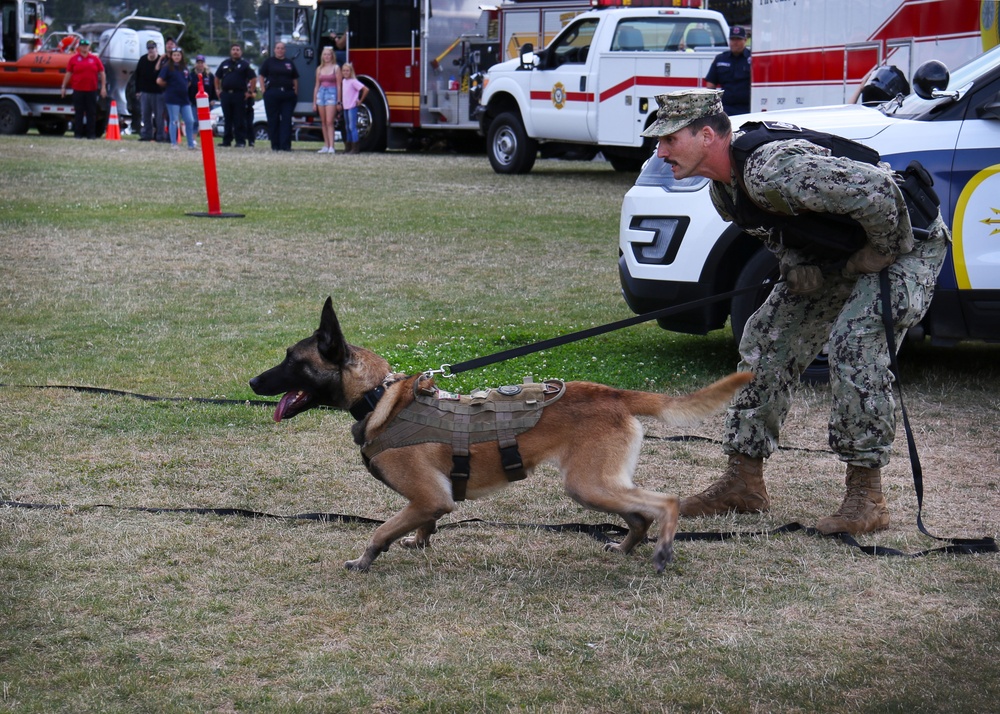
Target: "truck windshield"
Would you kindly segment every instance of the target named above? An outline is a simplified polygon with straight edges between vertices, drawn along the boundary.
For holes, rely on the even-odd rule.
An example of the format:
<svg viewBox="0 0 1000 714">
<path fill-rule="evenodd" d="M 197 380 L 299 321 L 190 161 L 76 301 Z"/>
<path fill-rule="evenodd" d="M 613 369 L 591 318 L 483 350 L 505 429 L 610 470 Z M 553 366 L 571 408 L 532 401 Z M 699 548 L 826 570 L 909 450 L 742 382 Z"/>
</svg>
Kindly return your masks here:
<svg viewBox="0 0 1000 714">
<path fill-rule="evenodd" d="M 632 18 L 621 21 L 616 30 L 616 34 L 611 47 L 612 51 L 680 51 L 702 49 L 717 49 L 727 47 L 727 40 L 720 23 L 706 20 L 675 17 L 656 17 L 654 18 Z"/>
</svg>

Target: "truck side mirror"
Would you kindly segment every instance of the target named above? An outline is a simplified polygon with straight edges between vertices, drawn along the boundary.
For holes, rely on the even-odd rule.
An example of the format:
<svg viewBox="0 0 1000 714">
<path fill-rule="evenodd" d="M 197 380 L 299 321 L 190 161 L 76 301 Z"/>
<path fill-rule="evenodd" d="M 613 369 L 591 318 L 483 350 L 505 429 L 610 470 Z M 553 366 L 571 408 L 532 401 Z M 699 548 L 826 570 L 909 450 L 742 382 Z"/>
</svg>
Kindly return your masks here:
<svg viewBox="0 0 1000 714">
<path fill-rule="evenodd" d="M 929 60 L 918 67 L 913 76 L 913 85 L 915 93 L 921 98 L 926 100 L 935 99 L 935 92 L 945 92 L 950 78 L 950 74 L 946 66 L 938 60 Z"/>
<path fill-rule="evenodd" d="M 520 69 L 533 69 L 535 62 L 535 55 L 533 49 L 533 45 L 530 43 L 526 43 L 520 47 Z"/>
</svg>

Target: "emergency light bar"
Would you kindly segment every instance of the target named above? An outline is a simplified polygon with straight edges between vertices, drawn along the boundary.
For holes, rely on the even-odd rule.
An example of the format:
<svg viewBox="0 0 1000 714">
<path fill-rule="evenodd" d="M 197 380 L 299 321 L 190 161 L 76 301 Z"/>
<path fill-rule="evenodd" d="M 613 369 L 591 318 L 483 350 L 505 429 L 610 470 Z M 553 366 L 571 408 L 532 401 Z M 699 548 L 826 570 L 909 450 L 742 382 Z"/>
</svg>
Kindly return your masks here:
<svg viewBox="0 0 1000 714">
<path fill-rule="evenodd" d="M 668 7 L 697 9 L 702 7 L 702 0 L 590 0 L 591 7 L 595 9 L 641 7 Z"/>
</svg>

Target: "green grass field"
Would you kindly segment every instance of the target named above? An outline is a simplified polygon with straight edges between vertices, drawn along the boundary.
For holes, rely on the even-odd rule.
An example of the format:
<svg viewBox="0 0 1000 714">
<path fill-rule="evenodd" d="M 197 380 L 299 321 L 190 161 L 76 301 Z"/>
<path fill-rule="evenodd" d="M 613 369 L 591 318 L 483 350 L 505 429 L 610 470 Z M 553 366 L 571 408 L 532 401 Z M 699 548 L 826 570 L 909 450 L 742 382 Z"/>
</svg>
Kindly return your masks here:
<svg viewBox="0 0 1000 714">
<path fill-rule="evenodd" d="M 384 354 L 399 371 L 421 371 L 631 316 L 620 295 L 616 265 L 618 210 L 633 177 L 614 173 L 603 163 L 540 162 L 527 177 L 495 176 L 483 156 L 389 154 L 328 157 L 301 143 L 290 156 L 258 150 L 218 155 L 222 208 L 245 218 L 195 218 L 207 205 L 200 156 L 139 143 L 0 136 L 0 384 L 0 500 L 55 505 L 52 509 L 0 508 L 0 712 L 497 712 L 988 712 L 1000 694 L 1000 555 L 871 558 L 830 540 L 802 535 L 752 535 L 794 520 L 809 525 L 838 507 L 843 469 L 825 446 L 829 396 L 823 387 L 803 387 L 767 472 L 773 507 L 767 515 L 684 520 L 681 530 L 740 530 L 748 535 L 721 543 L 678 543 L 676 561 L 657 577 L 648 544 L 621 558 L 585 535 L 497 525 L 608 521 L 570 501 L 550 468 L 485 501 L 463 503 L 445 522 L 479 517 L 489 523 L 443 530 L 426 552 L 392 548 L 364 575 L 342 569 L 366 544 L 372 525 L 129 510 L 136 508 L 242 508 L 279 515 L 320 512 L 386 519 L 404 504 L 364 470 L 345 414 L 320 409 L 275 425 L 269 408 L 249 405 L 248 379 L 281 360 L 287 346 L 315 330 L 324 298 L 332 296 L 348 340 Z M 1000 530 L 1000 370 L 994 345 L 907 348 L 903 385 L 925 468 L 925 523 L 941 536 L 996 536 Z M 728 373 L 738 362 L 728 329 L 703 337 L 672 334 L 647 324 L 464 374 L 446 385 L 455 391 L 519 380 L 527 373 L 681 394 Z M 685 494 L 705 487 L 722 469 L 718 418 L 683 433 L 649 422 L 636 480 L 648 488 Z M 913 552 L 938 545 L 915 530 L 916 503 L 902 442 L 886 476 L 892 528 L 863 541 Z M 154 402 L 43 386 L 82 384 L 179 399 Z M 186 398 L 223 398 L 234 403 L 209 405 Z"/>
</svg>

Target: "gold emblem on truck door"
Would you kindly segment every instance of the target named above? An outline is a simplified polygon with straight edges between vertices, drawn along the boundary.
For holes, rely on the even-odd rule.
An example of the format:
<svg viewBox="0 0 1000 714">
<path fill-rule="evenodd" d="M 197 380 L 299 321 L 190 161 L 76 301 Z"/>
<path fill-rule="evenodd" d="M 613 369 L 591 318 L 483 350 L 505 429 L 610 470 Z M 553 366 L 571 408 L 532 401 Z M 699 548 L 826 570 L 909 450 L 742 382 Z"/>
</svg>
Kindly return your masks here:
<svg viewBox="0 0 1000 714">
<path fill-rule="evenodd" d="M 551 95 L 554 106 L 558 109 L 562 109 L 566 102 L 566 93 L 565 86 L 561 83 L 557 82 L 553 87 Z"/>
</svg>

